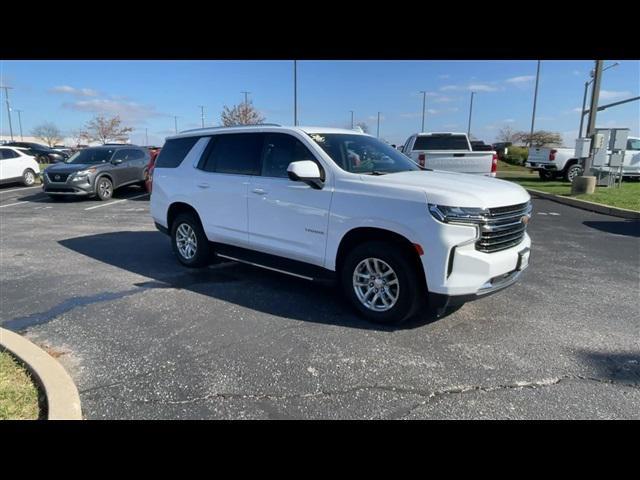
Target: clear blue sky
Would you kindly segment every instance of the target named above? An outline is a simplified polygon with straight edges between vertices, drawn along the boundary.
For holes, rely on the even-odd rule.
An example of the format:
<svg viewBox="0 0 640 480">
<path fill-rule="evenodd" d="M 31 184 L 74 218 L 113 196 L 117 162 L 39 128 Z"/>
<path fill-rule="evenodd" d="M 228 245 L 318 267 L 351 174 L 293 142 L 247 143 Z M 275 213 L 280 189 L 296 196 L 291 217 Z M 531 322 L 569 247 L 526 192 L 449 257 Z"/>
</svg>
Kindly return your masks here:
<svg viewBox="0 0 640 480">
<path fill-rule="evenodd" d="M 243 102 L 242 90 L 250 91 L 250 97 L 268 121 L 289 125 L 293 123 L 293 67 L 290 61 L 0 61 L 0 81 L 11 86 L 10 99 L 12 108 L 22 110 L 23 131 L 26 136 L 37 124 L 52 120 L 65 134 L 80 127 L 96 113 L 119 114 L 127 124 L 135 128 L 132 141 L 144 144 L 144 129 L 148 128 L 150 143 L 159 144 L 174 131 L 174 115 L 178 115 L 179 130 L 200 126 L 200 105 L 205 105 L 205 125 L 218 125 L 223 106 Z M 467 131 L 470 89 L 476 91 L 471 134 L 490 143 L 502 126 L 509 125 L 518 131 L 530 128 L 536 61 L 298 61 L 298 86 L 299 124 L 347 127 L 350 123 L 350 110 L 354 110 L 356 121 L 365 121 L 375 135 L 377 111 L 382 112 L 381 137 L 399 145 L 420 128 L 422 104 L 421 90 L 428 90 L 426 131 Z M 584 84 L 593 65 L 593 61 L 542 61 L 536 128 L 561 132 L 567 145 L 572 145 L 577 133 Z M 603 73 L 601 104 L 640 95 L 640 61 L 620 61 L 620 65 Z M 640 101 L 598 113 L 598 127 L 631 127 L 633 136 L 639 133 Z M 7 136 L 9 130 L 3 92 L 0 131 Z M 12 115 L 15 136 L 18 129 L 18 120 L 15 111 Z"/>
</svg>

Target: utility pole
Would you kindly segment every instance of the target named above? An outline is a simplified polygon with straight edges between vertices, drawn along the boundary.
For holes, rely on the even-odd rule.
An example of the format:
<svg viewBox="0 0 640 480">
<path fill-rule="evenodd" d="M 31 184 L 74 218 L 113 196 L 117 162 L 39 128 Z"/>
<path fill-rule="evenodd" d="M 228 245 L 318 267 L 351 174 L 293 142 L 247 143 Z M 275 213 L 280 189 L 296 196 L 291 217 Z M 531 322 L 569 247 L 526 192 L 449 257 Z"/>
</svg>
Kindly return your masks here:
<svg viewBox="0 0 640 480">
<path fill-rule="evenodd" d="M 422 119 L 421 132 L 422 134 L 425 130 L 425 121 L 426 103 L 426 91 L 419 92 L 423 94 Z"/>
<path fill-rule="evenodd" d="M 240 92 L 244 94 L 244 101 L 245 109 L 247 108 L 248 104 L 248 94 L 252 93 L 247 91 L 245 91 Z"/>
<path fill-rule="evenodd" d="M 297 105 L 297 60 L 294 60 L 294 126 L 298 126 Z"/>
<path fill-rule="evenodd" d="M 200 105 L 201 113 L 201 125 L 203 129 L 205 125 L 204 124 L 204 106 Z"/>
<path fill-rule="evenodd" d="M 354 127 L 354 111 L 352 110 L 350 110 L 351 114 L 351 128 L 353 131 Z"/>
<path fill-rule="evenodd" d="M 471 123 L 472 115 L 473 103 L 473 99 L 475 94 L 476 93 L 472 91 L 471 93 L 470 104 L 469 114 L 468 127 L 468 133 L 467 131 L 468 136 L 470 135 Z"/>
<path fill-rule="evenodd" d="M 380 128 L 380 113 L 382 112 L 377 112 L 377 138 L 379 138 Z"/>
<path fill-rule="evenodd" d="M 177 120 L 178 116 L 174 116 L 175 133 L 177 134 L 178 132 L 178 127 Z"/>
<path fill-rule="evenodd" d="M 1 89 L 2 87 L 5 91 L 5 96 L 6 102 L 7 112 L 9 123 L 10 134 L 11 140 L 12 141 L 14 140 L 13 135 L 11 117 L 11 111 L 9 101 L 8 90 L 13 88 L 14 87 L 4 86 L 0 86 Z"/>
<path fill-rule="evenodd" d="M 24 111 L 22 110 L 17 109 L 15 110 L 18 114 L 19 119 L 19 123 L 20 135 L 21 141 L 23 141 L 23 134 L 21 120 L 21 113 Z"/>
<path fill-rule="evenodd" d="M 591 101 L 589 113 L 589 118 L 587 126 L 587 137 L 591 137 L 595 132 L 595 128 L 598 105 L 601 82 L 603 67 L 603 60 L 596 60 L 595 65 L 595 72 L 593 82 L 593 86 L 591 94 Z M 586 159 L 585 164 L 584 175 L 590 175 L 591 168 L 593 160 L 593 153 L 595 149 L 595 143 L 591 142 L 590 156 Z"/>
<path fill-rule="evenodd" d="M 148 128 L 145 128 L 145 146 L 149 146 L 148 137 Z"/>
<path fill-rule="evenodd" d="M 586 102 L 588 87 L 593 81 L 593 78 L 585 83 L 585 87 L 584 91 L 582 109 L 580 121 L 579 133 L 578 137 L 582 139 L 582 135 L 584 118 L 586 114 Z M 616 62 L 604 68 L 603 67 L 602 72 L 603 72 L 611 68 L 614 68 L 620 64 Z M 591 71 L 591 76 L 594 77 L 594 70 Z"/>
<path fill-rule="evenodd" d="M 539 59 L 537 62 L 537 70 L 534 97 L 531 126 L 529 141 L 529 147 L 531 147 L 533 138 L 534 127 L 536 107 L 537 103 L 537 99 L 539 79 L 540 67 L 541 62 Z"/>
</svg>

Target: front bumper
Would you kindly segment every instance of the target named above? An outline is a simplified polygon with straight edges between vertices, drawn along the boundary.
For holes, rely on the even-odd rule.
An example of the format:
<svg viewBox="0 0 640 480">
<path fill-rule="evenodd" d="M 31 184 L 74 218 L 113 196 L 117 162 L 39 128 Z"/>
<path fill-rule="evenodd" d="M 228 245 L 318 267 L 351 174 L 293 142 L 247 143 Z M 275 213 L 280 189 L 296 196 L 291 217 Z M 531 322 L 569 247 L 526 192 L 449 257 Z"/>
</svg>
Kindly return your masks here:
<svg viewBox="0 0 640 480">
<path fill-rule="evenodd" d="M 66 181 L 58 182 L 52 181 L 45 172 L 41 176 L 43 192 L 52 195 L 70 195 L 85 196 L 94 194 L 95 190 L 92 177 L 83 177 L 80 179 L 74 179 L 70 174 Z"/>
</svg>

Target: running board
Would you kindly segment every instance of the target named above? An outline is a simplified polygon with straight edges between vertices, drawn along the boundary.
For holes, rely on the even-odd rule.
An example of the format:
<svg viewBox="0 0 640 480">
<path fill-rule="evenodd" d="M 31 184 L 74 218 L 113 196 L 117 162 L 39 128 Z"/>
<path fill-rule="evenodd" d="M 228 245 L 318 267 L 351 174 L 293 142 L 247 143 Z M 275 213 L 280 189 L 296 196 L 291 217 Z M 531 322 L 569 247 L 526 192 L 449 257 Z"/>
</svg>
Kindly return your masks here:
<svg viewBox="0 0 640 480">
<path fill-rule="evenodd" d="M 247 261 L 229 256 L 221 254 L 217 254 L 217 256 L 223 258 L 234 261 L 254 266 L 273 271 L 289 275 L 311 281 L 315 280 L 314 278 L 301 275 L 291 272 L 271 267 L 252 262 Z"/>
</svg>

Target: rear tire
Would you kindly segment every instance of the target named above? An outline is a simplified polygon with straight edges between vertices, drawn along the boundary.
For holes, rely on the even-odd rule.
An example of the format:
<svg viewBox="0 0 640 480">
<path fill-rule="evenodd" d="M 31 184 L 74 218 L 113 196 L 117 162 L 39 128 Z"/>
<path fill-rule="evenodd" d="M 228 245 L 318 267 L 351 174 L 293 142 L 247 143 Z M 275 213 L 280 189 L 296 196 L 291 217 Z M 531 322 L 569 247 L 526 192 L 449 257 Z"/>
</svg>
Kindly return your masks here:
<svg viewBox="0 0 640 480">
<path fill-rule="evenodd" d="M 35 172 L 31 169 L 27 169 L 23 172 L 22 181 L 23 185 L 28 187 L 34 185 L 36 181 L 36 176 Z"/>
<path fill-rule="evenodd" d="M 553 179 L 555 175 L 553 172 L 545 171 L 547 170 L 538 170 L 538 173 L 541 180 L 548 181 Z"/>
<path fill-rule="evenodd" d="M 380 324 L 401 324 L 413 315 L 421 303 L 420 300 L 426 293 L 422 287 L 423 283 L 420 278 L 420 272 L 410 254 L 396 243 L 372 241 L 357 246 L 347 254 L 340 271 L 340 282 L 343 293 L 361 316 L 372 322 Z"/>
<path fill-rule="evenodd" d="M 212 251 L 206 236 L 199 220 L 194 213 L 182 213 L 177 216 L 170 227 L 171 229 L 171 238 L 173 251 L 182 265 L 191 268 L 198 268 L 206 266 L 211 263 Z"/>
<path fill-rule="evenodd" d="M 565 180 L 571 183 L 572 183 L 574 179 L 578 176 L 582 175 L 583 169 L 582 171 L 582 167 L 578 164 L 572 164 L 566 168 L 563 176 Z"/>
</svg>

